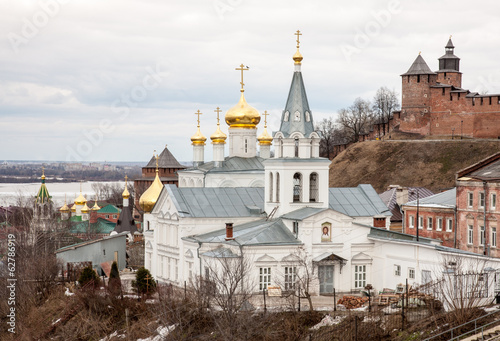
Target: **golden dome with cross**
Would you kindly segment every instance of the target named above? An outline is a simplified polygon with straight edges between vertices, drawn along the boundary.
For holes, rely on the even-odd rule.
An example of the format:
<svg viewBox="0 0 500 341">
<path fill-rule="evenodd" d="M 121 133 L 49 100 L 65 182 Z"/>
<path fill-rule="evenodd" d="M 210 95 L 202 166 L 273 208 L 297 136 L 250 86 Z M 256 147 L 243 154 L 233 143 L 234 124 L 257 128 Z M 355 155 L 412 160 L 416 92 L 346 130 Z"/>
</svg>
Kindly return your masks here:
<svg viewBox="0 0 500 341">
<path fill-rule="evenodd" d="M 250 70 L 241 63 L 240 67 L 235 69 L 241 71 L 241 88 L 240 90 L 241 94 L 239 102 L 233 107 L 226 112 L 225 119 L 226 123 L 232 128 L 256 128 L 256 126 L 260 121 L 261 117 L 258 111 L 247 103 L 244 96 L 244 92 L 243 71 Z"/>
</svg>

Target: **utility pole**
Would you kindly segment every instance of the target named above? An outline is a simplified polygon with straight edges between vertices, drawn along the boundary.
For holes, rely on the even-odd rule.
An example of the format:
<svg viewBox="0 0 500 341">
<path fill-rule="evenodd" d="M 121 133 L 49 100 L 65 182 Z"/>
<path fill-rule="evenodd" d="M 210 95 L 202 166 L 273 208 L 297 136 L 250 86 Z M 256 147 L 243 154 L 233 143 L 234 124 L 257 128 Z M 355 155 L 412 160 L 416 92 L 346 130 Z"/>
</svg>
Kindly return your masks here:
<svg viewBox="0 0 500 341">
<path fill-rule="evenodd" d="M 416 219 L 416 223 L 417 227 L 416 230 L 416 237 L 417 243 L 419 240 L 419 230 L 420 226 L 419 219 L 419 190 L 417 186 L 417 204 Z"/>
</svg>

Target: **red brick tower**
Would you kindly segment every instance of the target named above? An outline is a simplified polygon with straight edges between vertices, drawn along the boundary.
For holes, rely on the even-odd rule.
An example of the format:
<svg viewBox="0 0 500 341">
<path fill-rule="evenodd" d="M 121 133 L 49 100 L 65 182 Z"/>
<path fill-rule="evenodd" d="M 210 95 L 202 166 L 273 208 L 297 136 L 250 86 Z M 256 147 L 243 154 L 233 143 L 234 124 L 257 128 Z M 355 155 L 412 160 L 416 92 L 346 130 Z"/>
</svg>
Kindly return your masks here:
<svg viewBox="0 0 500 341">
<path fill-rule="evenodd" d="M 420 54 L 419 54 L 407 72 L 402 75 L 402 96 L 401 117 L 400 130 L 405 131 L 410 131 L 426 135 L 430 134 L 430 86 L 435 84 L 437 80 L 437 74 L 432 72 Z"/>
<path fill-rule="evenodd" d="M 450 38 L 445 48 L 445 55 L 439 58 L 439 69 L 437 72 L 437 82 L 444 84 L 452 85 L 458 88 L 462 88 L 462 74 L 459 70 L 459 66 L 460 58 L 454 55 L 454 46 Z"/>
</svg>

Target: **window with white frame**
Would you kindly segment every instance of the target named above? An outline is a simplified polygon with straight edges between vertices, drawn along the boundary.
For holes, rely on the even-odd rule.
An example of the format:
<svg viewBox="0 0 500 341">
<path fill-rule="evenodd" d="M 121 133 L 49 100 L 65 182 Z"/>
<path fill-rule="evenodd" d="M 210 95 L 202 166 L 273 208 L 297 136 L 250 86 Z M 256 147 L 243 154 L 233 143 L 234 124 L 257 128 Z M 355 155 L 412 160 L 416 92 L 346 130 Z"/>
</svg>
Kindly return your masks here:
<svg viewBox="0 0 500 341">
<path fill-rule="evenodd" d="M 468 192 L 468 207 L 471 208 L 473 207 L 473 192 Z"/>
<path fill-rule="evenodd" d="M 260 267 L 259 270 L 259 289 L 260 291 L 267 290 L 267 287 L 271 285 L 271 268 L 269 267 Z"/>
<path fill-rule="evenodd" d="M 284 268 L 284 286 L 285 290 L 293 290 L 295 289 L 296 277 L 296 267 L 292 266 L 288 266 Z"/>
<path fill-rule="evenodd" d="M 480 245 L 484 246 L 485 242 L 485 228 L 484 226 L 480 226 L 479 231 L 480 229 Z"/>
<path fill-rule="evenodd" d="M 418 219 L 418 227 L 419 229 L 423 229 L 423 225 L 424 219 L 422 216 L 419 216 Z"/>
<path fill-rule="evenodd" d="M 415 217 L 412 215 L 410 215 L 409 218 L 409 228 L 412 228 L 413 230 L 415 222 Z"/>
<path fill-rule="evenodd" d="M 448 218 L 446 222 L 446 230 L 447 232 L 451 232 L 453 228 L 453 220 L 450 218 Z"/>
<path fill-rule="evenodd" d="M 485 206 L 485 194 L 484 192 L 480 192 L 479 195 L 479 207 L 482 208 Z"/>
<path fill-rule="evenodd" d="M 401 276 L 401 266 L 397 264 L 395 264 L 394 267 L 394 275 L 397 276 Z"/>
<path fill-rule="evenodd" d="M 473 244 L 473 225 L 468 225 L 468 234 L 467 243 L 471 245 Z"/>
<path fill-rule="evenodd" d="M 497 197 L 496 193 L 491 193 L 490 198 L 490 208 L 493 210 L 497 209 L 496 208 L 496 201 Z"/>
<path fill-rule="evenodd" d="M 440 217 L 436 219 L 436 230 L 438 231 L 442 231 L 443 227 L 443 218 Z"/>
<path fill-rule="evenodd" d="M 295 173 L 293 177 L 293 202 L 300 202 L 302 199 L 302 175 L 299 173 Z"/>
<path fill-rule="evenodd" d="M 366 285 L 366 265 L 355 265 L 354 272 L 354 287 L 357 289 L 361 289 L 365 287 Z"/>
<path fill-rule="evenodd" d="M 271 171 L 269 174 L 269 202 L 273 202 L 273 184 L 274 186 L 273 179 L 273 174 Z"/>
<path fill-rule="evenodd" d="M 423 270 L 421 271 L 422 277 L 422 284 L 425 284 L 431 282 L 432 278 L 431 275 L 431 271 L 427 270 Z"/>
<path fill-rule="evenodd" d="M 408 268 L 408 275 L 409 279 L 415 279 L 415 269 L 413 268 Z"/>
<path fill-rule="evenodd" d="M 497 237 L 496 227 L 491 227 L 491 243 L 490 243 L 492 247 L 496 247 L 497 245 L 496 237 Z"/>
<path fill-rule="evenodd" d="M 427 225 L 427 229 L 430 230 L 434 229 L 433 228 L 433 219 L 432 217 L 428 217 Z"/>
</svg>

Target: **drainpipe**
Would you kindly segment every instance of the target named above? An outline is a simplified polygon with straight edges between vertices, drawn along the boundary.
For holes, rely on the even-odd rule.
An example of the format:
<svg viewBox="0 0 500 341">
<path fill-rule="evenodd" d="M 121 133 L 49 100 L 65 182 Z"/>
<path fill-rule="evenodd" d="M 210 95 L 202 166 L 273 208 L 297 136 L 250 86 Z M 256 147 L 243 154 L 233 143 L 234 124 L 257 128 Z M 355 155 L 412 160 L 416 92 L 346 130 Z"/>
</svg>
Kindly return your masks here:
<svg viewBox="0 0 500 341">
<path fill-rule="evenodd" d="M 454 212 L 454 219 L 455 223 L 454 230 L 454 248 L 457 248 L 457 233 L 458 227 L 457 210 L 457 205 L 455 205 Z"/>
<path fill-rule="evenodd" d="M 200 280 L 202 277 L 202 264 L 200 254 L 200 249 L 202 245 L 202 244 L 199 240 L 198 243 L 199 247 L 197 249 L 197 256 L 199 259 L 199 266 Z"/>
<path fill-rule="evenodd" d="M 484 195 L 484 210 L 483 214 L 484 216 L 483 220 L 484 228 L 484 240 L 485 238 L 484 253 L 485 255 L 489 256 L 490 252 L 489 247 L 489 243 L 486 225 L 487 201 L 487 185 L 486 181 L 483 181 Z"/>
</svg>

